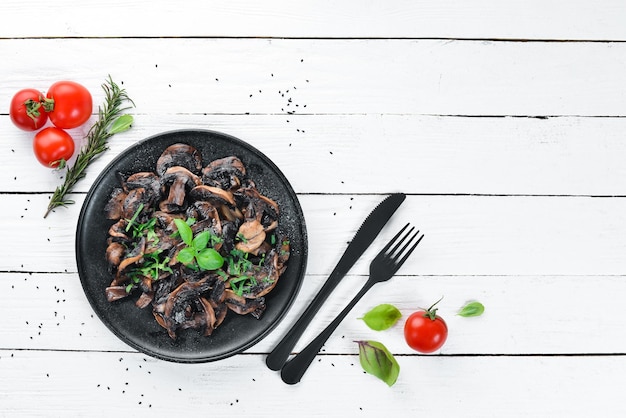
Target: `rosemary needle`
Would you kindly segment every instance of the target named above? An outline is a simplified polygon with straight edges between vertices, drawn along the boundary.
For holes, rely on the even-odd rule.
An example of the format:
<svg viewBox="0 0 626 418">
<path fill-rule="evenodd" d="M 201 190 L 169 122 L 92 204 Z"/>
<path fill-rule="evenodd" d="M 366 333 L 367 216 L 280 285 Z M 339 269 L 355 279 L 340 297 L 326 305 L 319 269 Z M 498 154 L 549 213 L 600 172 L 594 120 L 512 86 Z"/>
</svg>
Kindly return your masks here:
<svg viewBox="0 0 626 418">
<path fill-rule="evenodd" d="M 55 208 L 61 206 L 67 206 L 75 202 L 66 198 L 67 194 L 71 192 L 78 181 L 85 177 L 87 168 L 91 162 L 108 149 L 107 141 L 112 135 L 128 130 L 133 122 L 132 116 L 122 113 L 131 106 L 124 107 L 125 102 L 135 105 L 127 95 L 125 90 L 120 88 L 110 77 L 102 85 L 106 98 L 103 107 L 99 107 L 98 119 L 87 133 L 87 143 L 81 148 L 73 166 L 67 169 L 64 183 L 57 187 L 51 198 L 44 219 Z"/>
</svg>

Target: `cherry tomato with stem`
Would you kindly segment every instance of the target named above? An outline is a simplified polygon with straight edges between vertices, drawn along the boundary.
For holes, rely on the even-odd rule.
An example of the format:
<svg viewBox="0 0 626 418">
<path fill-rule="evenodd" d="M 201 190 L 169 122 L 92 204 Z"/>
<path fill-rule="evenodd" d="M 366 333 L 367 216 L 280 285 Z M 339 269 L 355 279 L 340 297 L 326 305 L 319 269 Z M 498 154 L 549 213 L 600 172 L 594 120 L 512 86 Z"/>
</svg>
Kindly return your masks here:
<svg viewBox="0 0 626 418">
<path fill-rule="evenodd" d="M 73 139 L 70 134 L 59 128 L 55 127 L 47 127 L 36 133 L 33 142 L 33 150 L 36 157 L 39 162 L 46 167 L 55 168 L 59 166 L 62 161 L 67 161 L 73 156 L 75 148 L 75 144 Z"/>
<path fill-rule="evenodd" d="M 44 95 L 37 89 L 28 88 L 18 91 L 13 97 L 10 104 L 10 117 L 15 126 L 26 131 L 34 131 L 43 127 L 48 120 L 48 114 L 42 103 L 44 99 Z"/>
<path fill-rule="evenodd" d="M 51 85 L 47 92 L 44 104 L 48 113 L 50 121 L 58 128 L 67 129 L 75 128 L 85 123 L 91 115 L 93 110 L 93 102 L 91 94 L 85 86 L 73 81 L 59 81 Z"/>
<path fill-rule="evenodd" d="M 447 323 L 436 313 L 437 309 L 435 306 L 441 299 L 426 310 L 420 310 L 410 315 L 405 322 L 404 331 L 405 340 L 410 347 L 415 350 L 422 353 L 431 353 L 441 348 L 447 339 L 448 333 Z"/>
</svg>

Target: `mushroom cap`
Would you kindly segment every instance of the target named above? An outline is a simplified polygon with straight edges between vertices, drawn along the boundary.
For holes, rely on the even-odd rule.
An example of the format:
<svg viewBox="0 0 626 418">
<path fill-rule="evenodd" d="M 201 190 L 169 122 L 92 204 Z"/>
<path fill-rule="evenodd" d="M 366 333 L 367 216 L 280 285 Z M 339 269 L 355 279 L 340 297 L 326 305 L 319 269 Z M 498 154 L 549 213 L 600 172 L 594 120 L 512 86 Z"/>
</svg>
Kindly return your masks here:
<svg viewBox="0 0 626 418">
<path fill-rule="evenodd" d="M 201 183 L 201 178 L 188 169 L 182 166 L 171 166 L 165 171 L 161 177 L 160 183 L 163 185 L 167 185 L 170 184 L 176 180 L 178 180 L 183 183 L 189 188 L 191 188 Z"/>
<path fill-rule="evenodd" d="M 160 179 L 155 173 L 151 172 L 139 172 L 133 174 L 127 178 L 124 184 L 127 191 L 128 190 L 132 190 L 138 188 L 143 188 L 147 190 L 155 198 L 159 197 L 160 190 Z"/>
<path fill-rule="evenodd" d="M 234 189 L 240 187 L 242 180 L 246 174 L 246 170 L 244 164 L 238 157 L 232 156 L 221 158 L 210 162 L 202 171 L 202 179 L 204 184 L 222 188 L 226 190 Z"/>
<path fill-rule="evenodd" d="M 156 166 L 157 174 L 161 176 L 166 172 L 169 167 L 176 166 L 181 166 L 186 168 L 195 174 L 200 174 L 202 169 L 202 160 L 201 155 L 196 148 L 187 144 L 177 143 L 166 148 L 157 161 Z"/>
</svg>

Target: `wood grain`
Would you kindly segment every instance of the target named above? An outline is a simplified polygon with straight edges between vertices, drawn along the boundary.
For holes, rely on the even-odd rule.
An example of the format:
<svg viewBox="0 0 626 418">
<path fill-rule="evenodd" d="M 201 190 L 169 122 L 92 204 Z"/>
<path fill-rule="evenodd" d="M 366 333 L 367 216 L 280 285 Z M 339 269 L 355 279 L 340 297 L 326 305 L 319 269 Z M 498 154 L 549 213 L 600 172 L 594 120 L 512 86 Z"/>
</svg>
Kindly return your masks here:
<svg viewBox="0 0 626 418">
<path fill-rule="evenodd" d="M 405 222 L 413 222 L 427 234 L 419 256 L 410 258 L 403 268 L 405 274 L 466 275 L 609 275 L 622 274 L 625 268 L 626 235 L 614 232 L 626 230 L 626 220 L 622 215 L 626 210 L 626 200 L 615 198 L 490 197 L 472 196 L 409 196 L 380 237 L 381 242 L 390 238 Z M 60 208 L 46 219 L 42 218 L 49 196 L 45 194 L 11 194 L 3 196 L 3 202 L 15 210 L 0 218 L 0 227 L 14 238 L 0 242 L 0 252 L 13 254 L 2 263 L 4 271 L 51 272 L 76 272 L 74 246 L 75 228 L 81 205 L 81 195 L 77 196 L 77 203 L 68 209 Z M 307 274 L 329 274 L 363 220 L 383 197 L 378 195 L 302 195 L 301 199 L 309 240 L 309 258 Z M 366 260 L 371 259 L 377 251 L 374 245 L 352 269 L 358 275 L 367 273 Z"/>
<path fill-rule="evenodd" d="M 12 57 L 0 63 L 0 71 L 6 75 L 0 88 L 0 97 L 11 97 L 15 91 L 26 86 L 47 89 L 52 82 L 68 76 L 67 69 L 71 64 L 73 78 L 80 80 L 95 93 L 109 74 L 126 87 L 140 114 L 162 115 L 167 114 L 283 114 L 288 121 L 291 112 L 298 114 L 406 114 L 492 116 L 622 116 L 626 107 L 623 77 L 626 67 L 626 42 L 505 42 L 491 41 L 383 39 L 379 40 L 337 40 L 157 38 L 98 39 L 20 39 L 0 43 L 2 56 Z M 36 74 L 31 71 L 43 62 L 49 62 L 45 72 Z M 120 57 L 107 61 L 106 67 L 101 66 L 103 57 Z"/>
<path fill-rule="evenodd" d="M 12 382 L 20 381 L 26 384 L 20 396 L 3 396 L 3 411 L 8 415 L 49 416 L 50 411 L 61 411 L 78 416 L 106 416 L 132 413 L 139 416 L 196 414 L 201 407 L 226 414 L 271 416 L 276 412 L 268 410 L 274 402 L 268 394 L 281 397 L 281 402 L 293 405 L 304 415 L 313 417 L 359 415 L 372 417 L 384 414 L 398 416 L 434 414 L 445 416 L 483 417 L 487 415 L 515 417 L 586 416 L 591 415 L 618 416 L 626 412 L 623 403 L 615 402 L 620 393 L 618 385 L 607 385 L 607 381 L 618 381 L 626 371 L 621 357 L 608 356 L 584 357 L 521 356 L 517 357 L 451 357 L 429 356 L 400 357 L 401 375 L 393 388 L 362 372 L 355 356 L 323 356 L 313 364 L 299 386 L 285 386 L 275 374 L 264 368 L 259 357 L 245 355 L 215 363 L 195 365 L 164 364 L 140 355 L 125 353 L 63 352 L 27 352 L 7 350 L 0 357 L 0 393 L 14 393 Z M 38 402 L 24 403 L 25 397 L 36 397 Z"/>
<path fill-rule="evenodd" d="M 156 115 L 136 114 L 132 131 L 116 136 L 110 143 L 110 149 L 98 159 L 88 171 L 86 180 L 77 185 L 76 192 L 86 193 L 96 177 L 113 158 L 137 141 L 167 131 L 181 129 L 210 129 L 231 134 L 247 142 L 271 158 L 285 174 L 297 193 L 338 194 L 386 193 L 397 190 L 416 194 L 483 195 L 612 196 L 624 196 L 626 192 L 623 182 L 626 172 L 622 157 L 626 146 L 622 133 L 626 128 L 626 120 L 622 118 L 561 117 L 557 118 L 486 118 L 409 115 L 290 115 L 287 123 L 284 115 Z M 31 134 L 17 131 L 6 117 L 0 117 L 0 141 L 6 145 L 8 151 L 0 154 L 0 165 L 7 168 L 0 172 L 0 192 L 51 192 L 60 182 L 61 176 L 37 164 L 32 151 Z M 79 143 L 84 133 L 79 129 L 73 132 Z"/>
<path fill-rule="evenodd" d="M 14 0 L 5 0 L 3 6 L 5 12 L 0 18 L 0 37 L 33 37 L 148 36 L 265 37 L 330 38 L 334 37 L 385 38 L 440 38 L 592 40 L 626 40 L 626 33 L 623 26 L 626 10 L 623 2 L 616 0 L 604 0 L 600 8 L 596 3 L 579 1 L 569 2 L 566 7 L 561 1 L 519 0 L 503 2 L 492 0 L 476 0 L 469 2 L 445 0 L 435 2 L 399 0 L 381 2 L 371 1 L 347 0 L 339 3 L 326 0 L 292 2 L 285 0 L 269 0 L 260 4 L 239 0 L 226 2 L 201 0 L 186 1 L 183 5 L 175 3 L 140 0 L 131 2 L 109 1 L 91 1 L 81 6 L 80 14 L 76 17 L 76 3 L 70 0 L 58 0 L 53 3 L 27 4 Z"/>
</svg>

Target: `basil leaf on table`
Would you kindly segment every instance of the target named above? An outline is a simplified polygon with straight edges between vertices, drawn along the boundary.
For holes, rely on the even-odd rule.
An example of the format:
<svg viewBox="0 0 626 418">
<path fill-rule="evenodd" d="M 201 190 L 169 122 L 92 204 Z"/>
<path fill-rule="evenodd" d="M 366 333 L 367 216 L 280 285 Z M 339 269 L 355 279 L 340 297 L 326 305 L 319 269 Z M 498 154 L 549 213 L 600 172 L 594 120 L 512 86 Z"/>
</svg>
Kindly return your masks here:
<svg viewBox="0 0 626 418">
<path fill-rule="evenodd" d="M 112 135 L 126 131 L 130 128 L 134 120 L 133 116 L 127 114 L 123 114 L 113 121 L 108 130 L 108 133 Z"/>
<path fill-rule="evenodd" d="M 465 317 L 469 317 L 480 316 L 484 311 L 484 306 L 482 303 L 475 301 L 476 302 L 471 302 L 467 304 L 463 307 L 461 309 L 458 313 L 459 316 Z"/>
<path fill-rule="evenodd" d="M 395 324 L 402 316 L 401 312 L 394 306 L 390 304 L 380 304 L 369 311 L 361 318 L 366 324 L 370 328 L 377 331 L 386 330 Z"/>
<path fill-rule="evenodd" d="M 397 380 L 400 370 L 399 365 L 393 356 L 381 342 L 371 341 L 356 341 L 359 347 L 359 357 L 361 365 L 364 371 L 377 377 L 383 381 L 389 386 L 392 386 Z"/>
</svg>

